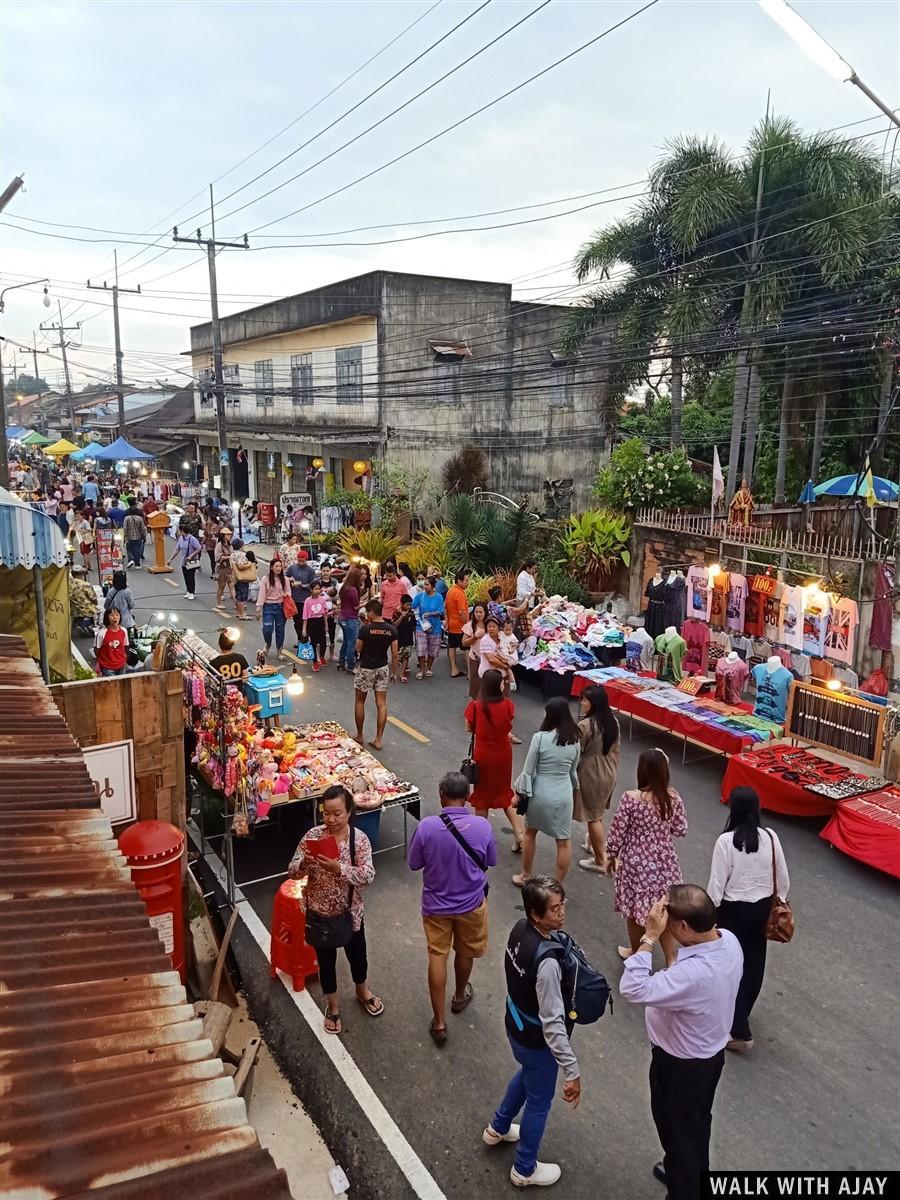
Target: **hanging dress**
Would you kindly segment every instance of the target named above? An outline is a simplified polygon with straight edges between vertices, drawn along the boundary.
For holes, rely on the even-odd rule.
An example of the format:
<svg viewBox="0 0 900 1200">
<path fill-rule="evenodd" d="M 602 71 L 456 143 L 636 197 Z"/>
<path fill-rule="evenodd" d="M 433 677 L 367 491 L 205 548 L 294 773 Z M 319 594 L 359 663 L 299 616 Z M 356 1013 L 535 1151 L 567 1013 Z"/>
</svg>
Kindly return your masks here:
<svg viewBox="0 0 900 1200">
<path fill-rule="evenodd" d="M 648 603 L 645 613 L 645 621 L 644 628 L 651 637 L 655 638 L 664 631 L 667 625 L 665 606 L 665 582 L 661 580 L 658 585 L 651 579 L 648 583 L 644 593 L 648 598 Z"/>
</svg>

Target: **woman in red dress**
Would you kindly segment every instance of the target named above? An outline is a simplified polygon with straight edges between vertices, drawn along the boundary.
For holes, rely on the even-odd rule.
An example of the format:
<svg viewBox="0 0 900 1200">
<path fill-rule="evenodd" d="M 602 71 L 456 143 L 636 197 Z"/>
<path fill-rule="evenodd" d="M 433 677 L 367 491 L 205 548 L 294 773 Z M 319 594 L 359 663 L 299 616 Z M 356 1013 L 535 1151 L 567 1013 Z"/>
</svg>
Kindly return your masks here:
<svg viewBox="0 0 900 1200">
<path fill-rule="evenodd" d="M 513 853 L 521 852 L 523 836 L 522 820 L 516 812 L 511 781 L 513 763 L 511 737 L 515 706 L 503 693 L 503 674 L 499 670 L 489 669 L 483 674 L 480 699 L 469 702 L 464 714 L 467 730 L 474 735 L 474 760 L 478 766 L 478 780 L 470 797 L 470 802 L 478 815 L 488 819 L 491 808 L 504 810 L 514 832 Z"/>
</svg>

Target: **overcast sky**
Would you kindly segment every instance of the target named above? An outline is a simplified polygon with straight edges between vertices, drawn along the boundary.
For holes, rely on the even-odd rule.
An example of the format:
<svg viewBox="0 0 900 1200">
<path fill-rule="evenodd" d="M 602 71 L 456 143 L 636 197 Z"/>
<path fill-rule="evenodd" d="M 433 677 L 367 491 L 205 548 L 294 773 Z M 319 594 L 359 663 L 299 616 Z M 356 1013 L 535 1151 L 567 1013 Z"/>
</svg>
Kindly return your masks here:
<svg viewBox="0 0 900 1200">
<path fill-rule="evenodd" d="M 144 295 L 120 298 L 127 380 L 183 382 L 189 326 L 209 318 L 205 255 L 194 248 L 172 248 L 170 226 L 208 231 L 207 184 L 215 180 L 218 237 L 249 235 L 252 252 L 224 251 L 217 261 L 222 314 L 377 268 L 510 281 L 521 299 L 571 297 L 571 258 L 590 231 L 623 211 L 668 138 L 687 133 L 714 135 L 738 150 L 772 90 L 774 110 L 816 130 L 872 118 L 873 107 L 856 88 L 833 80 L 803 54 L 752 0 L 664 0 L 529 85 L 430 145 L 329 199 L 321 199 L 469 114 L 636 11 L 642 2 L 554 0 L 470 63 L 327 162 L 314 165 L 539 7 L 541 0 L 507 2 L 411 0 L 405 3 L 138 3 L 5 0 L 0 8 L 3 186 L 18 172 L 27 184 L 0 218 L 0 286 L 47 274 L 52 281 L 53 310 L 42 308 L 39 287 L 7 295 L 2 334 L 28 343 L 41 321 L 56 320 L 58 298 L 67 324 L 84 323 L 71 354 L 76 385 L 112 372 L 112 322 L 107 295 L 84 290 L 84 281 L 112 280 L 112 251 L 117 245 L 122 286 L 142 285 Z M 900 4 L 895 0 L 797 0 L 796 7 L 890 105 L 900 104 Z M 376 246 L 286 248 L 280 243 L 393 240 L 435 229 L 520 221 L 587 205 L 587 210 L 527 225 Z M 363 98 L 472 13 L 471 19 L 349 116 L 258 181 L 244 187 Z M 564 203 L 470 220 L 448 219 L 558 200 Z M 45 355 L 41 371 L 55 386 L 61 364 Z M 878 115 L 847 134 L 886 128 Z M 383 229 L 334 234 L 375 224 Z"/>
</svg>

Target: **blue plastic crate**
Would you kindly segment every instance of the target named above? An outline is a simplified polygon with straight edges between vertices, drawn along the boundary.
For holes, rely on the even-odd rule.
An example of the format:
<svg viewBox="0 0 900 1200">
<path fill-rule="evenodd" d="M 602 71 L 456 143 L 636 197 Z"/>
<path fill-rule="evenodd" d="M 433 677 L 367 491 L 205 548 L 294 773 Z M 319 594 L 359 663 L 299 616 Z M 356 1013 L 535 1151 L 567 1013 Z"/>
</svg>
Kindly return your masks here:
<svg viewBox="0 0 900 1200">
<path fill-rule="evenodd" d="M 267 676 L 250 676 L 244 686 L 249 705 L 261 705 L 258 716 L 263 719 L 288 714 L 292 712 L 292 701 L 287 691 L 287 679 L 281 674 Z"/>
</svg>

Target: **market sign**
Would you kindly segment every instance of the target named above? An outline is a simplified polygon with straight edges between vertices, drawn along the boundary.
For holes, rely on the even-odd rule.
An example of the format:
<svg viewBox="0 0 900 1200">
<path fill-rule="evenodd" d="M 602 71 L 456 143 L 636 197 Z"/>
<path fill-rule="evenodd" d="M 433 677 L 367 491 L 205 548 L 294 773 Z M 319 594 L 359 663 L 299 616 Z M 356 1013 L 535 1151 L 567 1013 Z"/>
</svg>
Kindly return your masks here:
<svg viewBox="0 0 900 1200">
<path fill-rule="evenodd" d="M 111 574 L 123 567 L 123 559 L 122 544 L 116 540 L 116 528 L 95 529 L 95 537 L 98 562 L 98 571 L 101 577 L 105 574 Z"/>
<path fill-rule="evenodd" d="M 84 759 L 103 813 L 113 825 L 136 820 L 133 754 L 133 740 L 128 740 L 83 749 Z"/>
<path fill-rule="evenodd" d="M 282 493 L 279 497 L 279 506 L 283 513 L 286 509 L 287 505 L 291 505 L 294 510 L 301 509 L 313 506 L 313 498 L 311 492 L 296 492 L 294 493 Z"/>
</svg>

